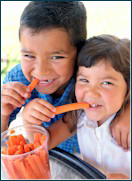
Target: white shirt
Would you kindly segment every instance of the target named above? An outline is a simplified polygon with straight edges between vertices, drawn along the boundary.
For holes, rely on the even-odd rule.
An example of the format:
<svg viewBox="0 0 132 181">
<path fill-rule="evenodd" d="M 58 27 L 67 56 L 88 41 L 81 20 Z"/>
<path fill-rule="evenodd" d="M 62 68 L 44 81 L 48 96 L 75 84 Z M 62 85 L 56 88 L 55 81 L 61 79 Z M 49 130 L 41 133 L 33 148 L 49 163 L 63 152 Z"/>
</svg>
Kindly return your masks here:
<svg viewBox="0 0 132 181">
<path fill-rule="evenodd" d="M 126 175 L 130 178 L 130 166 L 131 156 L 130 151 L 124 151 L 122 147 L 118 146 L 114 139 L 112 138 L 110 133 L 109 128 L 111 122 L 115 116 L 115 114 L 113 115 L 105 122 L 99 127 L 96 121 L 92 121 L 88 120 L 85 114 L 86 113 L 83 113 L 78 121 L 77 127 L 77 131 L 78 139 L 80 150 L 84 160 L 99 170 L 106 175 L 106 174 L 111 173 L 121 173 Z"/>
</svg>

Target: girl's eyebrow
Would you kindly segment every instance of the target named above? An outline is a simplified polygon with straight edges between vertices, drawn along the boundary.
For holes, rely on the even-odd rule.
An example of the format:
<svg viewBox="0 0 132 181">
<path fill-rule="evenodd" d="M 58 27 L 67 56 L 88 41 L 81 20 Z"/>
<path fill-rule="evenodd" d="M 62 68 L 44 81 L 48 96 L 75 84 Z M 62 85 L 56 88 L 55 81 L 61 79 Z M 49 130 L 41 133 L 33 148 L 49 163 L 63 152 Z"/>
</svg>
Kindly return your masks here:
<svg viewBox="0 0 132 181">
<path fill-rule="evenodd" d="M 105 76 L 107 77 L 102 77 L 102 79 L 111 79 L 112 80 L 117 81 L 117 79 L 113 77 L 109 76 Z"/>
<path fill-rule="evenodd" d="M 85 76 L 80 73 L 77 73 L 77 76 Z"/>
</svg>

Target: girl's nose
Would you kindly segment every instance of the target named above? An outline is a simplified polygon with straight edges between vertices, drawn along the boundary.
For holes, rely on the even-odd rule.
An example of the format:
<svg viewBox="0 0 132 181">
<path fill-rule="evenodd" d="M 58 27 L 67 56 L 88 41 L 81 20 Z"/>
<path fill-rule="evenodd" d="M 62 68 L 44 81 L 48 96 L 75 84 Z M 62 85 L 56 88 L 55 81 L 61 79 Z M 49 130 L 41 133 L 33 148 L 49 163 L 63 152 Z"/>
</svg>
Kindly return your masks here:
<svg viewBox="0 0 132 181">
<path fill-rule="evenodd" d="M 99 97 L 99 92 L 97 87 L 91 87 L 87 89 L 87 94 L 91 97 L 95 97 L 93 98 Z"/>
</svg>

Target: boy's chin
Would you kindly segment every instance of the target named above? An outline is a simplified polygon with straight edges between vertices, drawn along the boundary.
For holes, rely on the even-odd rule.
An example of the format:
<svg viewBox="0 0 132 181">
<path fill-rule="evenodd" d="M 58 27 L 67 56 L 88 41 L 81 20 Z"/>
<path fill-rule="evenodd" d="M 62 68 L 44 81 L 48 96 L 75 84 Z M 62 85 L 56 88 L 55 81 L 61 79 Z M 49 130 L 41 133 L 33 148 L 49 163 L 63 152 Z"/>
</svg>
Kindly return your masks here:
<svg viewBox="0 0 132 181">
<path fill-rule="evenodd" d="M 36 89 L 40 94 L 53 94 L 53 90 L 50 91 L 48 88 L 48 90 L 45 88 L 43 88 L 43 89 L 36 86 L 35 90 Z"/>
</svg>

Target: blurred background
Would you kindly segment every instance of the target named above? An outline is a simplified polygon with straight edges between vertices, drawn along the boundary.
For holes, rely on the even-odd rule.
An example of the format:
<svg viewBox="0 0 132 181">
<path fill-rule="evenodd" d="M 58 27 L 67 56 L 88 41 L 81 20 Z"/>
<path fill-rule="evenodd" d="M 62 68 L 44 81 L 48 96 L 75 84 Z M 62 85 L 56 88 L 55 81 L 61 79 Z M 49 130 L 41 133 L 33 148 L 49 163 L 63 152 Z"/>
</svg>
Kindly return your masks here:
<svg viewBox="0 0 132 181">
<path fill-rule="evenodd" d="M 131 39 L 131 1 L 82 1 L 84 4 L 87 10 L 87 19 L 88 17 L 87 25 L 88 33 L 87 38 L 91 37 L 95 35 L 104 34 L 110 34 L 118 36 L 120 38 L 127 38 Z M 18 36 L 19 24 L 19 20 L 22 12 L 24 8 L 29 2 L 30 1 L 1 1 L 1 78 L 2 82 L 5 75 L 11 68 L 20 62 L 20 46 Z"/>
</svg>

